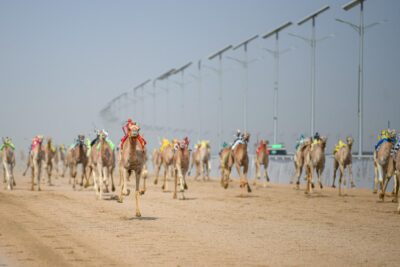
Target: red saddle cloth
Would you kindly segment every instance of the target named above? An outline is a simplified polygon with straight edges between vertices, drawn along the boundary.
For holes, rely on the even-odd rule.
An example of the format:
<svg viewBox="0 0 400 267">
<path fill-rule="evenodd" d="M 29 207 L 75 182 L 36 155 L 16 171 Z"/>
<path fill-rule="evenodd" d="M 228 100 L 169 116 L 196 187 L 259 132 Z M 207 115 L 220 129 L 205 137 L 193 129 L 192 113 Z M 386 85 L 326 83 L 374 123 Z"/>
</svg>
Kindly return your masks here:
<svg viewBox="0 0 400 267">
<path fill-rule="evenodd" d="M 141 146 L 142 150 L 144 150 L 145 146 L 147 143 L 145 139 L 139 134 L 137 138 Z M 120 148 L 122 150 L 124 143 L 127 139 L 129 135 L 127 134 L 121 139 Z"/>
<path fill-rule="evenodd" d="M 260 141 L 260 143 L 257 149 L 256 150 L 256 154 L 258 155 L 262 149 L 265 149 L 268 156 L 269 154 L 269 150 L 267 148 L 266 143 L 265 143 L 262 141 Z"/>
</svg>

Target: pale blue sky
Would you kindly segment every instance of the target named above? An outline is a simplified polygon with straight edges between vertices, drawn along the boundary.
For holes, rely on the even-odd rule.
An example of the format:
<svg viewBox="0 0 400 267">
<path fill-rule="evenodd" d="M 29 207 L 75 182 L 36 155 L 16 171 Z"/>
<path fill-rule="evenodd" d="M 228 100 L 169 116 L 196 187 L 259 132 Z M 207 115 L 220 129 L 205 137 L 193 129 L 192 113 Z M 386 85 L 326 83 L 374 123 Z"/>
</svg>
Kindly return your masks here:
<svg viewBox="0 0 400 267">
<path fill-rule="evenodd" d="M 0 106 L 1 136 L 13 136 L 18 147 L 27 147 L 29 138 L 39 133 L 53 136 L 57 143 L 70 143 L 79 132 L 90 133 L 95 125 L 109 128 L 112 139 L 116 141 L 121 137 L 120 125 L 134 110 L 133 106 L 118 111 L 120 123 L 104 125 L 98 113 L 111 99 L 149 78 L 154 78 L 171 68 L 179 67 L 187 62 L 202 59 L 204 64 L 216 67 L 218 63 L 206 59 L 209 54 L 229 44 L 234 45 L 255 34 L 262 34 L 289 20 L 295 22 L 324 5 L 330 5 L 331 9 L 317 18 L 317 36 L 322 37 L 332 33 L 336 36 L 317 45 L 317 105 L 316 125 L 319 132 L 328 136 L 330 149 L 338 138 L 349 134 L 357 138 L 357 90 L 358 37 L 354 30 L 334 20 L 340 18 L 359 23 L 359 8 L 346 12 L 340 8 L 346 1 L 293 0 L 277 1 L 236 0 L 224 1 L 183 1 L 16 1 L 0 1 L 0 89 L 2 102 Z M 365 102 L 364 141 L 366 150 L 375 143 L 377 132 L 390 120 L 393 127 L 400 129 L 399 83 L 400 57 L 400 0 L 367 0 L 365 4 L 365 23 L 388 20 L 368 31 L 365 38 Z M 309 36 L 312 27 L 308 23 L 302 26 L 291 26 L 281 34 L 281 48 L 296 47 L 281 58 L 280 71 L 280 108 L 279 137 L 291 150 L 297 135 L 309 132 L 310 76 L 310 48 L 301 41 L 289 36 L 288 32 Z M 273 40 L 258 39 L 249 45 L 249 57 L 259 59 L 249 68 L 249 128 L 254 140 L 257 134 L 263 138 L 272 139 L 273 58 L 262 50 L 263 47 L 274 48 Z M 234 131 L 242 126 L 242 68 L 226 59 L 224 63 L 225 74 L 224 101 L 225 110 L 224 125 L 225 139 L 230 140 Z M 218 125 L 217 92 L 218 84 L 215 74 L 205 69 L 202 100 L 206 104 L 202 114 L 204 130 L 203 136 L 212 140 L 215 146 Z M 197 95 L 195 82 L 186 75 L 188 83 L 185 95 L 185 128 L 196 130 L 197 115 L 196 111 Z M 179 110 L 181 100 L 178 87 L 171 84 L 170 126 L 182 128 Z M 152 99 L 147 95 L 144 101 L 145 115 L 139 114 L 134 118 L 142 124 L 152 124 Z M 157 89 L 157 122 L 165 122 L 165 91 Z M 156 133 L 142 128 L 143 133 L 147 138 L 151 147 L 157 144 L 157 136 L 181 137 L 183 133 Z M 231 51 L 225 55 L 243 57 L 240 51 Z M 196 69 L 193 65 L 186 72 L 196 74 Z M 190 137 L 194 140 L 197 136 L 193 131 Z"/>
</svg>

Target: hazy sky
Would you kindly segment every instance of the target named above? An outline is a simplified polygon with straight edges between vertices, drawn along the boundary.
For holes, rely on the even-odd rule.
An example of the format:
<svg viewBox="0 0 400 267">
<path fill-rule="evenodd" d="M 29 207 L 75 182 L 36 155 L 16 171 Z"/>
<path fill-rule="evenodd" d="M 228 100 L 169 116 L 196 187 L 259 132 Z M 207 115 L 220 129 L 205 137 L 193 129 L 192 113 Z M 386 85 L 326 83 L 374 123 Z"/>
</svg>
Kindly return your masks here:
<svg viewBox="0 0 400 267">
<path fill-rule="evenodd" d="M 207 56 L 229 44 L 235 45 L 255 34 L 263 34 L 289 20 L 295 22 L 326 4 L 332 8 L 317 18 L 317 38 L 332 34 L 336 36 L 317 44 L 317 63 L 316 128 L 321 134 L 328 135 L 329 150 L 339 138 L 350 134 L 357 139 L 357 90 L 358 36 L 353 29 L 334 20 L 340 18 L 359 24 L 359 7 L 347 12 L 340 8 L 349 0 L 326 1 L 310 0 L 258 1 L 254 0 L 198 1 L 190 0 L 124 1 L 0 1 L 0 83 L 1 100 L 0 108 L 0 136 L 13 136 L 17 146 L 26 149 L 29 139 L 36 134 L 51 135 L 57 143 L 71 143 L 78 133 L 90 134 L 94 126 L 108 128 L 114 142 L 121 138 L 120 126 L 127 117 L 134 117 L 142 125 L 151 125 L 153 121 L 153 109 L 151 96 L 147 92 L 136 108 L 128 101 L 120 101 L 112 108 L 119 120 L 110 124 L 99 116 L 99 111 L 115 97 L 126 92 L 147 79 L 152 79 L 172 68 L 176 68 L 190 61 L 197 62 L 200 58 L 206 66 L 218 67 L 217 61 L 207 61 Z M 388 21 L 368 30 L 365 37 L 364 150 L 370 150 L 380 128 L 386 127 L 389 119 L 393 128 L 400 129 L 400 91 L 398 87 L 400 83 L 400 0 L 367 0 L 365 4 L 365 24 L 384 20 Z M 294 48 L 280 58 L 279 139 L 292 151 L 297 135 L 310 132 L 310 49 L 307 44 L 288 35 L 289 32 L 310 37 L 311 25 L 307 23 L 301 26 L 294 25 L 280 34 L 280 49 Z M 272 139 L 273 125 L 272 114 L 274 70 L 274 59 L 261 48 L 274 48 L 274 40 L 260 38 L 249 45 L 249 59 L 257 59 L 249 68 L 249 128 L 253 142 L 257 137 Z M 189 74 L 198 74 L 194 64 L 186 71 L 185 110 L 181 115 L 182 95 L 178 85 L 170 80 L 170 119 L 166 118 L 165 82 L 157 83 L 156 118 L 158 126 L 164 126 L 168 120 L 170 127 L 192 130 L 189 135 L 193 141 L 197 139 L 198 104 L 197 84 Z M 243 127 L 243 69 L 231 60 L 224 58 L 224 139 L 230 142 L 235 129 Z M 203 137 L 212 140 L 215 148 L 218 128 L 218 79 L 214 72 L 203 68 L 202 111 Z M 186 133 L 178 132 L 154 131 L 143 126 L 142 132 L 147 138 L 151 147 L 158 145 L 157 136 L 181 137 Z M 243 58 L 242 50 L 227 52 L 226 56 Z M 180 76 L 174 75 L 171 80 L 180 81 Z M 151 92 L 149 85 L 145 90 Z"/>
</svg>

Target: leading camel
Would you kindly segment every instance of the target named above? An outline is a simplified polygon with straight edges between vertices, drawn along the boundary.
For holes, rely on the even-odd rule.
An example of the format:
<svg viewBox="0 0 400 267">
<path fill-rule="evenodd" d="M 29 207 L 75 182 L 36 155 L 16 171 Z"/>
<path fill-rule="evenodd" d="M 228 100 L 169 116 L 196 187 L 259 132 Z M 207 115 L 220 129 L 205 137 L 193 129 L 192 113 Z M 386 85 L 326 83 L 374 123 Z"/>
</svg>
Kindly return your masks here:
<svg viewBox="0 0 400 267">
<path fill-rule="evenodd" d="M 122 168 L 123 178 L 120 195 L 118 201 L 122 203 L 124 195 L 129 195 L 129 191 L 127 188 L 127 180 L 132 173 L 134 173 L 136 181 L 135 195 L 136 203 L 136 216 L 141 218 L 140 205 L 140 195 L 144 193 L 140 191 L 140 180 L 142 172 L 146 157 L 144 150 L 137 147 L 140 146 L 138 139 L 139 131 L 139 127 L 133 124 L 132 128 L 128 134 L 128 137 L 124 143 L 121 152 L 121 162 L 120 167 Z"/>
<path fill-rule="evenodd" d="M 350 181 L 352 187 L 356 187 L 355 186 L 352 173 L 352 154 L 351 154 L 353 142 L 353 138 L 351 137 L 347 137 L 346 140 L 346 144 L 343 144 L 340 139 L 337 149 L 337 152 L 335 149 L 334 156 L 333 181 L 332 186 L 334 189 L 335 187 L 335 182 L 337 169 L 339 168 L 340 173 L 339 180 L 339 195 L 342 195 L 342 188 L 341 190 L 342 180 L 345 173 L 345 169 L 348 168 L 349 175 Z M 346 180 L 344 177 L 343 184 L 344 185 L 346 185 Z"/>
</svg>

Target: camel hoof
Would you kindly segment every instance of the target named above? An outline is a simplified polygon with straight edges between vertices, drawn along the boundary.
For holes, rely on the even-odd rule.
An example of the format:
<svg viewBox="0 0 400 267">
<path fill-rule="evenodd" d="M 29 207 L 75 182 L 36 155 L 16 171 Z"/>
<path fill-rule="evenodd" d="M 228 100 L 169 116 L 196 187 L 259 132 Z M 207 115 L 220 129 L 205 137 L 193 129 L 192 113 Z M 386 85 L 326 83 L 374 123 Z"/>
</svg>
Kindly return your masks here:
<svg viewBox="0 0 400 267">
<path fill-rule="evenodd" d="M 184 189 L 187 190 L 188 190 L 188 187 L 186 183 L 184 185 Z"/>
<path fill-rule="evenodd" d="M 351 183 L 351 188 L 355 188 L 357 186 L 353 183 Z"/>
<path fill-rule="evenodd" d="M 252 191 L 249 185 L 247 183 L 247 192 L 249 193 L 253 192 Z"/>
<path fill-rule="evenodd" d="M 398 203 L 398 199 L 395 198 L 393 199 L 392 200 L 393 203 Z"/>
<path fill-rule="evenodd" d="M 138 210 L 136 213 L 136 217 L 141 217 L 141 214 Z"/>
<path fill-rule="evenodd" d="M 165 185 L 162 185 L 161 189 L 164 190 L 165 190 Z"/>
<path fill-rule="evenodd" d="M 305 191 L 304 194 L 309 194 L 309 192 L 307 191 Z"/>
<path fill-rule="evenodd" d="M 311 187 L 314 189 L 315 186 L 313 182 L 311 185 Z"/>
<path fill-rule="evenodd" d="M 112 186 L 112 192 L 115 192 L 115 186 Z"/>
<path fill-rule="evenodd" d="M 379 195 L 379 199 L 383 201 L 384 201 L 384 197 L 385 197 L 383 193 L 380 193 Z"/>
<path fill-rule="evenodd" d="M 332 188 L 336 188 L 336 187 L 333 183 Z"/>
<path fill-rule="evenodd" d="M 321 183 L 320 185 L 320 189 L 323 189 L 323 185 Z"/>
<path fill-rule="evenodd" d="M 154 180 L 153 184 L 154 182 L 154 185 L 156 185 L 158 184 L 158 180 Z"/>
<path fill-rule="evenodd" d="M 122 197 L 118 197 L 117 202 L 119 203 L 123 203 L 123 198 Z"/>
<path fill-rule="evenodd" d="M 140 190 L 139 193 L 140 195 L 144 195 L 145 194 L 145 190 Z"/>
<path fill-rule="evenodd" d="M 377 194 L 377 190 L 373 190 L 372 194 L 373 192 L 373 194 Z"/>
</svg>

